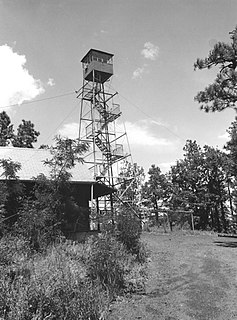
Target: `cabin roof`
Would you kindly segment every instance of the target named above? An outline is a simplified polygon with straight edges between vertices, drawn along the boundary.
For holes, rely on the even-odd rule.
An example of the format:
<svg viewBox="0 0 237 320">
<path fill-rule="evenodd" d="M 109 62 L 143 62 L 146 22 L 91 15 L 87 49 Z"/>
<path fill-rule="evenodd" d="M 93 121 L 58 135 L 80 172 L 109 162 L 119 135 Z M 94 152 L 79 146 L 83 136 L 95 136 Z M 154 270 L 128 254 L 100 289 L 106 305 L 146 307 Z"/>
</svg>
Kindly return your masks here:
<svg viewBox="0 0 237 320">
<path fill-rule="evenodd" d="M 51 159 L 52 156 L 49 150 L 45 149 L 22 148 L 12 147 L 0 147 L 0 159 L 10 159 L 15 162 L 19 162 L 21 165 L 21 169 L 17 173 L 20 180 L 31 180 L 36 177 L 40 174 L 44 174 L 48 178 L 50 174 L 50 169 L 47 165 L 43 164 L 46 159 Z M 78 181 L 83 182 L 93 182 L 94 180 L 91 173 L 86 165 L 82 163 L 77 163 L 73 169 L 69 171 L 72 175 L 70 180 L 74 182 Z M 3 168 L 0 168 L 0 177 L 3 172 Z"/>
<path fill-rule="evenodd" d="M 45 165 L 44 162 L 47 159 L 51 159 L 52 156 L 49 150 L 45 149 L 22 148 L 12 147 L 0 147 L 0 159 L 9 159 L 12 161 L 17 162 L 21 164 L 21 169 L 17 173 L 17 175 L 21 181 L 33 181 L 38 175 L 43 174 L 49 178 L 50 176 L 50 170 L 49 166 Z M 116 190 L 97 181 L 93 178 L 92 172 L 88 168 L 87 164 L 81 163 L 77 163 L 69 172 L 71 176 L 69 180 L 70 182 L 79 184 L 84 185 L 95 185 L 95 195 L 100 196 L 112 193 Z M 2 167 L 0 167 L 0 180 L 5 180 Z"/>
</svg>

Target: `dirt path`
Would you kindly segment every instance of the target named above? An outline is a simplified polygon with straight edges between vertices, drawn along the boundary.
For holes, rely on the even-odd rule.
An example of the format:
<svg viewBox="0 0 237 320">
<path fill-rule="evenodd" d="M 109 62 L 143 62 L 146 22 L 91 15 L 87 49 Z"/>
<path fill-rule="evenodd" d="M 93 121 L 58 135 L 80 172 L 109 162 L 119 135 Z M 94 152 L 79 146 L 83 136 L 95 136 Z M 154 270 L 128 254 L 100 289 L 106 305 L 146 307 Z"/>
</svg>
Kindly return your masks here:
<svg viewBox="0 0 237 320">
<path fill-rule="evenodd" d="M 237 319 L 237 239 L 229 238 L 219 238 L 215 235 L 186 235 L 182 233 L 165 234 L 151 233 L 143 233 L 143 239 L 148 245 L 151 251 L 151 256 L 148 266 L 149 277 L 146 290 L 146 294 L 141 296 L 135 296 L 131 299 L 122 299 L 116 302 L 112 307 L 109 320 L 159 319 L 164 320 L 188 320 L 192 319 L 201 320 L 226 320 Z"/>
</svg>

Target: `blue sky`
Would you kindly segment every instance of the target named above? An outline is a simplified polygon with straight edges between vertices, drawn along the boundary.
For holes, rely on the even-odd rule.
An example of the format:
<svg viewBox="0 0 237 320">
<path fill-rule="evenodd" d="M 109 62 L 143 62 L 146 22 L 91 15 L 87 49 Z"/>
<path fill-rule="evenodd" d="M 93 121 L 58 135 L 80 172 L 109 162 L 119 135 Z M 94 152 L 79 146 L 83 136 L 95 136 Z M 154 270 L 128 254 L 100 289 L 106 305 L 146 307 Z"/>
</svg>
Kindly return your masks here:
<svg viewBox="0 0 237 320">
<path fill-rule="evenodd" d="M 207 114 L 199 110 L 199 106 L 193 99 L 197 92 L 202 89 L 214 79 L 216 70 L 202 71 L 194 71 L 193 65 L 197 57 L 205 57 L 216 41 L 229 41 L 229 33 L 237 24 L 237 0 L 76 0 L 0 0 L 0 108 L 8 112 L 16 126 L 24 119 L 32 121 L 41 133 L 37 144 L 52 144 L 52 138 L 57 134 L 77 135 L 80 103 L 73 92 L 82 86 L 82 70 L 80 60 L 91 47 L 114 54 L 114 75 L 111 84 L 119 94 L 118 99 L 123 114 L 134 162 L 143 167 L 147 171 L 151 164 L 158 165 L 164 170 L 182 156 L 186 139 L 195 139 L 200 145 L 223 146 L 226 140 L 225 132 L 235 117 L 234 110 L 228 110 L 216 114 Z M 61 96 L 54 99 L 46 99 L 56 96 Z M 13 104 L 18 104 L 13 107 L 5 107 Z"/>
</svg>

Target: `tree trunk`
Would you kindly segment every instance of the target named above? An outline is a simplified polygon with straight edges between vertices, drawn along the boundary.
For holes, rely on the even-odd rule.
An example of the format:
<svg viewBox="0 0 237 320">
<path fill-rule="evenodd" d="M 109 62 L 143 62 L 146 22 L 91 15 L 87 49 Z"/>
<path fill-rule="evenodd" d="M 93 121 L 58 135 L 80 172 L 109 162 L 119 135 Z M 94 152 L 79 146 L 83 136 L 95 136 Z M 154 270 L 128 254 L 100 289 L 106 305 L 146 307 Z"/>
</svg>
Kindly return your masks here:
<svg viewBox="0 0 237 320">
<path fill-rule="evenodd" d="M 164 232 L 166 233 L 167 232 L 166 229 L 166 220 L 165 222 L 166 218 L 165 220 L 165 214 L 163 214 L 163 224 Z"/>
<path fill-rule="evenodd" d="M 191 217 L 191 225 L 193 232 L 195 230 L 194 227 L 194 221 L 193 212 L 190 213 Z"/>
<path fill-rule="evenodd" d="M 172 231 L 172 222 L 169 218 L 169 214 L 167 211 L 167 222 L 169 227 L 169 231 Z"/>
<path fill-rule="evenodd" d="M 230 183 L 228 179 L 227 185 L 228 189 L 228 193 L 230 206 L 231 215 L 233 216 L 234 211 L 233 208 L 232 198 L 230 188 Z"/>
<path fill-rule="evenodd" d="M 224 232 L 227 232 L 227 222 L 226 220 L 224 206 L 222 201 L 220 202 L 221 210 L 221 215 L 223 226 Z"/>
<path fill-rule="evenodd" d="M 210 208 L 211 218 L 211 229 L 213 230 L 215 225 L 214 221 L 214 217 L 213 210 L 214 209 Z"/>
<path fill-rule="evenodd" d="M 159 219 L 158 206 L 156 197 L 154 202 L 155 210 L 155 221 L 157 227 L 159 223 Z"/>
<path fill-rule="evenodd" d="M 207 208 L 203 208 L 203 229 L 206 230 L 207 230 L 208 224 L 208 209 Z"/>
<path fill-rule="evenodd" d="M 219 214 L 217 205 L 215 205 L 215 222 L 217 229 L 218 232 L 221 232 L 221 228 L 220 223 Z"/>
</svg>

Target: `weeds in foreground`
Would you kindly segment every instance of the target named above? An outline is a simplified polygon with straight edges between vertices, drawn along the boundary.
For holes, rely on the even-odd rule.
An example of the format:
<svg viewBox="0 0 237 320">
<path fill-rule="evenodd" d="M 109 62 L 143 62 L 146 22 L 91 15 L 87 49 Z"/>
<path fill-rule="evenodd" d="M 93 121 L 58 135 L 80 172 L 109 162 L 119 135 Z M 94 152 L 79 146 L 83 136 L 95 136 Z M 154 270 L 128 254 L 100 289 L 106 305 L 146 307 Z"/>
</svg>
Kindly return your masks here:
<svg viewBox="0 0 237 320">
<path fill-rule="evenodd" d="M 18 239 L 13 248 L 13 239 L 9 242 L 0 240 L 0 249 L 4 257 L 1 261 L 0 270 L 0 319 L 9 320 L 72 320 L 76 319 L 91 320 L 102 319 L 101 315 L 106 311 L 111 300 L 119 294 L 133 292 L 144 288 L 144 268 L 133 255 L 129 254 L 124 245 L 117 241 L 116 237 L 108 233 L 104 233 L 82 245 L 69 242 L 51 245 L 44 253 L 28 253 L 27 243 Z"/>
<path fill-rule="evenodd" d="M 13 264 L 1 268 L 0 283 L 0 318 L 7 320 L 27 320 L 56 319 L 60 320 L 63 319 L 72 320 L 77 319 L 94 320 L 99 319 L 102 312 L 106 309 L 109 300 L 106 294 L 101 288 L 99 284 L 95 286 L 86 276 L 85 266 L 80 262 L 78 253 L 83 252 L 80 245 L 75 246 L 68 244 L 66 245 L 54 246 L 49 249 L 46 255 L 35 255 L 28 259 L 19 261 L 17 265 Z"/>
</svg>

